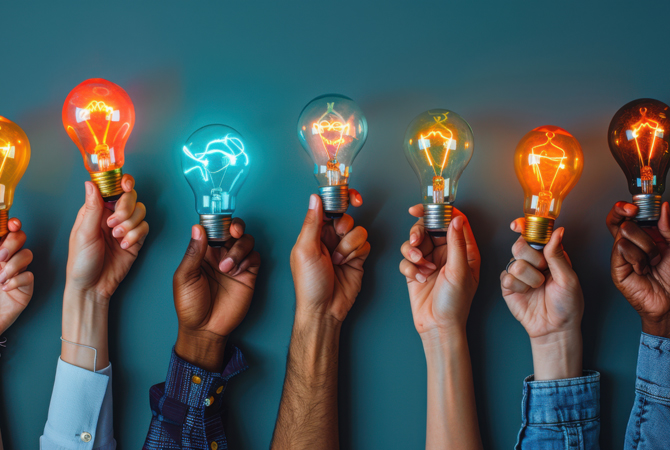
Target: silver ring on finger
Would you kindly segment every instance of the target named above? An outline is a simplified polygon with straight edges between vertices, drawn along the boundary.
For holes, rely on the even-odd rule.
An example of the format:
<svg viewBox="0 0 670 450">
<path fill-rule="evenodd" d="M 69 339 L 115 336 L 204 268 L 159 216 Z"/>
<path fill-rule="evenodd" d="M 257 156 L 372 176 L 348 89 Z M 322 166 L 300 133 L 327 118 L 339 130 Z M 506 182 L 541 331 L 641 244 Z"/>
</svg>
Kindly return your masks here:
<svg viewBox="0 0 670 450">
<path fill-rule="evenodd" d="M 512 258 L 508 263 L 506 266 L 505 270 L 509 275 L 509 270 L 513 263 L 515 263 L 517 260 L 514 258 Z"/>
</svg>

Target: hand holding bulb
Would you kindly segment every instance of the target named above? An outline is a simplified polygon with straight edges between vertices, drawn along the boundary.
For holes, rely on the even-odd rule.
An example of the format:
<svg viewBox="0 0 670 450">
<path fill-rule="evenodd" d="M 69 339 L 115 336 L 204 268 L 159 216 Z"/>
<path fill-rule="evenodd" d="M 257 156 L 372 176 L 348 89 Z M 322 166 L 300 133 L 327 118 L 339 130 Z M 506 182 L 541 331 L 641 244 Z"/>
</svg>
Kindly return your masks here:
<svg viewBox="0 0 670 450">
<path fill-rule="evenodd" d="M 24 131 L 15 123 L 1 116 L 0 117 L 0 237 L 7 235 L 9 233 L 8 224 L 8 213 L 13 203 L 15 189 L 26 170 L 30 159 L 31 150 L 29 141 Z"/>
</svg>

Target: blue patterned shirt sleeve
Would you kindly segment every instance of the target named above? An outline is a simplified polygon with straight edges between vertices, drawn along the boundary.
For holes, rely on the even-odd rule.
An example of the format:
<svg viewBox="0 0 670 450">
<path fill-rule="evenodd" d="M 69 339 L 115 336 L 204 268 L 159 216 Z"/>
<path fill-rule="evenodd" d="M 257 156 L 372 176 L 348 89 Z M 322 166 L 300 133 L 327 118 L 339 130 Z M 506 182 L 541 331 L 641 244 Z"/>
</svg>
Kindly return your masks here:
<svg viewBox="0 0 670 450">
<path fill-rule="evenodd" d="M 670 339 L 642 333 L 640 343 L 637 366 L 636 392 L 634 405 L 631 412 L 626 432 L 624 449 L 661 449 L 668 448 L 670 441 Z"/>
<path fill-rule="evenodd" d="M 600 419 L 600 374 L 593 371 L 584 371 L 584 376 L 576 378 L 545 381 L 533 381 L 533 376 L 528 377 L 524 382 L 522 406 L 522 423 L 515 450 L 533 449 L 554 450 L 567 450 L 578 449 L 582 450 L 599 449 Z"/>
<path fill-rule="evenodd" d="M 153 417 L 143 449 L 148 450 L 168 449 L 199 450 L 226 450 L 228 446 L 223 426 L 223 396 L 229 379 L 248 368 L 245 357 L 237 347 L 231 346 L 227 353 L 227 364 L 221 373 L 212 373 L 191 364 L 178 357 L 173 349 L 166 380 L 165 382 L 154 386 L 150 389 L 150 402 Z"/>
</svg>

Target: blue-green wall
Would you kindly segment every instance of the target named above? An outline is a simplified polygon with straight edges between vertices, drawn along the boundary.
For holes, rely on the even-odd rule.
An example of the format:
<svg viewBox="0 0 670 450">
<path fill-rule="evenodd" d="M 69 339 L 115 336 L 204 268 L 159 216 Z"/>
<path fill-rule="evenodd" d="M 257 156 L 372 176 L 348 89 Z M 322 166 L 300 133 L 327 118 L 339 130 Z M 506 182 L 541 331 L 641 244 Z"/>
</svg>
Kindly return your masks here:
<svg viewBox="0 0 670 450">
<path fill-rule="evenodd" d="M 110 326 L 115 398 L 115 430 L 120 449 L 140 448 L 149 423 L 148 388 L 164 379 L 177 321 L 172 305 L 171 278 L 189 239 L 189 226 L 197 221 L 192 194 L 179 169 L 178 149 L 192 131 L 208 123 L 226 123 L 246 136 L 255 166 L 239 198 L 238 215 L 245 219 L 264 260 L 252 308 L 234 337 L 244 351 L 252 367 L 230 385 L 228 431 L 232 448 L 259 449 L 268 447 L 279 401 L 293 313 L 294 296 L 288 260 L 312 192 L 316 190 L 311 164 L 298 143 L 294 125 L 303 106 L 317 95 L 335 91 L 354 98 L 368 117 L 370 133 L 350 183 L 363 194 L 365 205 L 352 216 L 369 230 L 372 247 L 362 291 L 343 329 L 340 374 L 340 421 L 343 449 L 422 449 L 425 435 L 425 364 L 421 343 L 413 327 L 404 279 L 398 274 L 399 248 L 412 222 L 406 209 L 420 199 L 418 183 L 402 152 L 405 127 L 419 113 L 434 106 L 455 110 L 470 122 L 475 134 L 475 154 L 461 181 L 457 206 L 469 215 L 483 256 L 482 281 L 472 309 L 469 331 L 481 427 L 486 449 L 511 449 L 519 426 L 522 379 L 533 370 L 529 345 L 524 329 L 510 315 L 500 294 L 499 279 L 515 239 L 507 224 L 522 212 L 522 193 L 512 169 L 512 154 L 519 139 L 536 125 L 553 124 L 566 128 L 582 142 L 586 163 L 582 179 L 565 203 L 558 225 L 566 226 L 565 246 L 582 281 L 587 304 L 584 322 L 585 366 L 602 372 L 602 447 L 620 449 L 633 395 L 639 319 L 613 286 L 608 272 L 611 240 L 603 221 L 613 201 L 629 198 L 623 176 L 608 151 L 605 135 L 610 118 L 621 105 L 642 95 L 670 101 L 667 46 L 669 2 L 593 2 L 347 1 L 203 1 L 3 3 L 0 9 L 0 113 L 22 125 L 30 139 L 34 153 L 11 213 L 22 219 L 35 260 L 36 289 L 32 303 L 7 334 L 10 343 L 0 359 L 0 425 L 7 449 L 35 449 L 46 418 L 59 348 L 61 309 L 69 231 L 83 199 L 83 183 L 87 178 L 80 156 L 61 126 L 61 106 L 69 90 L 88 77 L 105 77 L 123 86 L 135 102 L 137 122 L 127 148 L 126 171 L 136 177 L 140 200 L 146 204 L 151 233 L 135 266 L 112 300 Z"/>
</svg>

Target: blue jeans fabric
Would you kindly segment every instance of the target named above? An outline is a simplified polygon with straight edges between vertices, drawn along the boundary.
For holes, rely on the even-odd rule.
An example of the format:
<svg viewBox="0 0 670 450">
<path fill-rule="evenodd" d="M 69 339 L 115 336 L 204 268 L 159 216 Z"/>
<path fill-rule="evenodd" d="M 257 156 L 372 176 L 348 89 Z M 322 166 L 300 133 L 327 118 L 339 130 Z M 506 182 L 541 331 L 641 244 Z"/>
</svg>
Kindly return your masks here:
<svg viewBox="0 0 670 450">
<path fill-rule="evenodd" d="M 599 449 L 600 419 L 600 374 L 594 371 L 584 371 L 583 377 L 546 381 L 533 381 L 532 375 L 524 380 L 522 407 L 522 423 L 515 450 L 538 449 L 548 450 Z"/>
<path fill-rule="evenodd" d="M 638 357 L 635 401 L 627 427 L 624 450 L 654 450 L 670 448 L 670 339 L 649 335 L 642 332 Z"/>
</svg>

